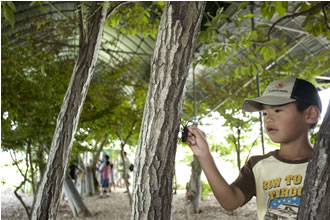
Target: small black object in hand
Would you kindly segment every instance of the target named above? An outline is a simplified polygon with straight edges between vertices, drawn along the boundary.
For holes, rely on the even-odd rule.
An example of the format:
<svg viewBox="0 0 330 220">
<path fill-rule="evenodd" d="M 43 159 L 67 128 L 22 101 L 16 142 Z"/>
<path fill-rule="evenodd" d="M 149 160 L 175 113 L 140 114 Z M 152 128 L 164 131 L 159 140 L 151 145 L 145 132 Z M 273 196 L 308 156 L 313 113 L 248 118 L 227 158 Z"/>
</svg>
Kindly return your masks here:
<svg viewBox="0 0 330 220">
<path fill-rule="evenodd" d="M 185 125 L 182 132 L 181 137 L 182 142 L 186 142 L 188 137 L 188 130 L 189 132 L 187 125 Z"/>
</svg>

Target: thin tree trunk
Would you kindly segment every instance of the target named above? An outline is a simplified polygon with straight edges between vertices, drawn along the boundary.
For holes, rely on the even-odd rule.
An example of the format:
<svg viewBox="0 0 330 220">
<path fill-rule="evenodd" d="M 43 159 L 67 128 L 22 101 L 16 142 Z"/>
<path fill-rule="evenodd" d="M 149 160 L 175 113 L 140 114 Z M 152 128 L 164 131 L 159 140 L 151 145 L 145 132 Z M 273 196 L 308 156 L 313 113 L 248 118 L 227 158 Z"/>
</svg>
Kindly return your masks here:
<svg viewBox="0 0 330 220">
<path fill-rule="evenodd" d="M 318 137 L 314 147 L 312 158 L 308 165 L 302 193 L 301 202 L 298 212 L 297 219 L 302 220 L 328 220 L 330 217 L 330 149 L 330 103 L 329 103 L 326 115 L 320 129 Z"/>
<path fill-rule="evenodd" d="M 110 134 L 106 133 L 105 132 L 103 140 L 98 148 L 96 144 L 94 151 L 95 151 L 97 152 L 93 154 L 92 167 L 95 167 L 98 159 L 99 159 L 99 157 L 103 149 L 107 142 L 109 135 Z M 95 168 L 94 169 L 95 171 Z"/>
<path fill-rule="evenodd" d="M 240 127 L 237 127 L 238 130 L 237 133 L 238 134 L 236 146 L 237 146 L 237 162 L 239 172 L 241 168 L 241 156 L 240 158 L 241 154 L 241 149 L 242 151 L 240 144 L 240 136 L 241 132 Z"/>
<path fill-rule="evenodd" d="M 121 158 L 123 166 L 123 177 L 125 184 L 130 206 L 132 205 L 132 197 L 131 193 L 129 189 L 129 183 L 127 169 L 130 164 L 126 164 L 125 158 L 124 155 L 125 150 L 124 149 L 126 144 L 131 137 L 133 133 L 135 126 L 138 121 L 137 117 L 136 120 L 134 120 L 132 124 L 128 134 L 127 135 L 123 140 L 123 138 L 121 134 L 121 128 L 119 129 L 120 131 L 118 131 L 118 127 L 116 127 L 116 134 L 118 138 L 121 142 Z"/>
<path fill-rule="evenodd" d="M 200 164 L 196 157 L 194 155 L 194 159 L 191 164 L 192 168 L 192 173 L 189 181 L 186 188 L 187 188 L 186 196 L 187 200 L 186 208 L 187 216 L 190 216 L 190 214 L 195 214 L 200 212 L 200 207 L 201 191 L 202 187 L 201 182 L 201 174 L 202 170 L 200 166 Z"/>
<path fill-rule="evenodd" d="M 31 211 L 28 206 L 27 206 L 22 198 L 18 193 L 22 186 L 26 184 L 27 181 L 28 183 L 28 178 L 27 176 L 29 171 L 28 166 L 28 158 L 24 159 L 26 160 L 25 163 L 27 167 L 27 168 L 24 172 L 19 168 L 18 163 L 16 159 L 15 159 L 14 161 L 13 156 L 11 156 L 16 166 L 21 174 L 23 178 L 23 180 L 20 185 L 15 188 L 14 193 L 17 198 L 21 203 L 22 204 L 27 215 L 30 220 L 31 218 Z M 14 157 L 16 158 L 16 156 Z M 15 153 L 14 154 L 15 156 Z"/>
<path fill-rule="evenodd" d="M 178 134 L 183 101 L 183 93 L 187 78 L 192 55 L 194 50 L 197 35 L 199 31 L 205 5 L 205 2 L 185 2 L 167 2 L 163 13 L 158 31 L 152 63 L 150 83 L 147 97 L 135 160 L 133 199 L 131 218 L 133 220 L 146 219 L 169 220 L 171 216 L 171 208 L 173 185 L 174 166 Z"/>
<path fill-rule="evenodd" d="M 21 187 L 25 184 L 27 180 L 26 176 L 24 176 L 24 180 L 22 181 L 20 185 L 15 188 L 14 193 L 18 200 L 20 201 L 23 206 L 26 213 L 28 217 L 28 219 L 31 219 L 30 209 L 29 208 L 22 198 L 18 193 L 18 189 L 19 191 Z"/>
<path fill-rule="evenodd" d="M 64 187 L 64 192 L 68 199 L 70 207 L 74 217 L 79 216 L 84 216 L 82 217 L 90 216 L 91 214 L 85 205 L 82 200 L 82 198 L 76 188 L 69 174 L 66 174 L 65 176 Z"/>
<path fill-rule="evenodd" d="M 30 182 L 32 187 L 32 191 L 35 198 L 36 190 L 35 185 L 35 181 L 34 170 L 32 160 L 33 162 L 32 155 L 32 150 L 31 141 L 29 140 L 27 147 L 27 155 L 29 159 L 30 172 L 31 176 L 31 182 Z"/>
<path fill-rule="evenodd" d="M 61 198 L 62 188 L 65 176 L 65 171 L 68 163 L 68 159 L 70 154 L 75 133 L 77 128 L 82 107 L 87 93 L 91 78 L 94 72 L 99 49 L 101 42 L 107 9 L 102 7 L 99 3 L 93 1 L 88 18 L 87 36 L 83 36 L 83 43 L 80 48 L 81 50 L 78 57 L 69 86 L 64 98 L 60 113 L 59 114 L 55 131 L 50 150 L 47 164 L 46 171 L 41 181 L 40 187 L 38 191 L 32 214 L 32 219 L 56 219 L 57 212 L 59 204 Z"/>
<path fill-rule="evenodd" d="M 89 196 L 91 196 L 95 194 L 95 190 L 94 179 L 95 174 L 93 172 L 93 167 L 91 165 L 87 165 L 86 169 L 85 170 L 86 173 L 84 177 L 85 177 L 85 194 Z"/>
<path fill-rule="evenodd" d="M 28 178 L 29 166 L 28 157 L 25 158 L 25 163 L 26 169 L 24 170 L 23 171 L 20 165 L 20 162 L 17 160 L 15 151 L 9 151 L 11 158 L 18 171 L 21 175 L 23 178 L 23 179 L 20 185 L 16 187 L 15 188 L 14 193 L 18 200 L 20 201 L 24 208 L 29 219 L 31 219 L 31 212 L 30 207 L 27 206 L 22 198 L 18 193 L 19 190 L 28 182 L 29 182 Z M 29 150 L 27 148 L 27 155 Z"/>
</svg>

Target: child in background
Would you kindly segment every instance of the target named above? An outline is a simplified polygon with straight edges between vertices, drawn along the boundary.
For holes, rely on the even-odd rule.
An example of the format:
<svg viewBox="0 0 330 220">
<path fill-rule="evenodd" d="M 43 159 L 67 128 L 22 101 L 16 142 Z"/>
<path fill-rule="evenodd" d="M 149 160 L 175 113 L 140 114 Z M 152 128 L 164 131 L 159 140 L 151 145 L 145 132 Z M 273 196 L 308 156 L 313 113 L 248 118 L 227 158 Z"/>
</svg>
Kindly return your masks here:
<svg viewBox="0 0 330 220">
<path fill-rule="evenodd" d="M 112 162 L 110 165 L 111 170 L 110 168 L 110 184 L 109 189 L 110 193 L 111 191 L 112 186 L 114 191 L 115 189 L 115 183 L 116 185 L 115 180 L 115 174 L 114 165 Z"/>
<path fill-rule="evenodd" d="M 109 189 L 110 173 L 111 168 L 110 166 L 109 157 L 108 155 L 104 155 L 104 161 L 100 167 L 98 171 L 101 173 L 101 186 L 102 188 L 100 193 L 99 198 L 101 198 L 106 194 L 107 198 L 110 195 L 108 189 Z"/>
<path fill-rule="evenodd" d="M 309 132 L 317 124 L 322 107 L 319 95 L 317 89 L 309 82 L 301 79 L 293 78 L 287 78 L 272 82 L 266 89 L 261 97 L 244 101 L 243 105 L 243 109 L 249 112 L 262 111 L 263 113 L 265 130 L 272 141 L 280 144 L 280 149 L 275 151 L 270 152 L 265 155 L 251 157 L 241 170 L 239 176 L 232 184 L 228 184 L 218 170 L 211 154 L 205 134 L 199 129 L 193 126 L 189 127 L 188 137 L 186 142 L 191 148 L 198 159 L 215 196 L 222 207 L 228 210 L 233 210 L 245 204 L 254 196 L 256 195 L 258 219 L 279 219 L 281 218 L 292 219 L 296 218 L 306 171 L 309 159 L 311 158 L 313 149 L 309 139 Z"/>
</svg>

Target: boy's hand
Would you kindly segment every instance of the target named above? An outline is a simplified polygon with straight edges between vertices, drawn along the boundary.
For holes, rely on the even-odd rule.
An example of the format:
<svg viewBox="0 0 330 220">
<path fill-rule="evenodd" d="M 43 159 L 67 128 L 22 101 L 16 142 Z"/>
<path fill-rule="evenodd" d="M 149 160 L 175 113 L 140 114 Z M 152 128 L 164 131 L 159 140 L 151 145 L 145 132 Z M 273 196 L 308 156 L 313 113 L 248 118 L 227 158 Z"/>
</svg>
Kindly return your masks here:
<svg viewBox="0 0 330 220">
<path fill-rule="evenodd" d="M 196 157 L 203 157 L 209 155 L 210 153 L 209 147 L 207 142 L 205 133 L 201 130 L 196 127 L 192 126 L 189 126 L 188 128 L 189 132 L 188 133 L 188 137 L 186 143 L 190 146 Z"/>
</svg>

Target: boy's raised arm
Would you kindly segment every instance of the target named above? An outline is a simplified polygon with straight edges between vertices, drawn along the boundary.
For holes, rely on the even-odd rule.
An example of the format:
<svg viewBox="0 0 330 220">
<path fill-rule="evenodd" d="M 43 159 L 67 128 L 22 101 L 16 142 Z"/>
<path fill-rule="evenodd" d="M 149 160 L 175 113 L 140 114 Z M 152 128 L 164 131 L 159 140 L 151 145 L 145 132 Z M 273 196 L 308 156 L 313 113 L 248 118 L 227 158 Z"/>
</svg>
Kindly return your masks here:
<svg viewBox="0 0 330 220">
<path fill-rule="evenodd" d="M 222 176 L 218 170 L 215 163 L 210 151 L 204 132 L 197 128 L 190 125 L 188 134 L 188 138 L 186 142 L 191 148 L 195 155 L 198 159 L 203 170 L 207 178 L 213 192 L 216 198 L 223 208 L 229 210 L 233 210 L 237 208 L 243 204 L 245 200 L 244 194 L 242 192 L 238 187 L 230 185 L 227 182 Z"/>
</svg>

